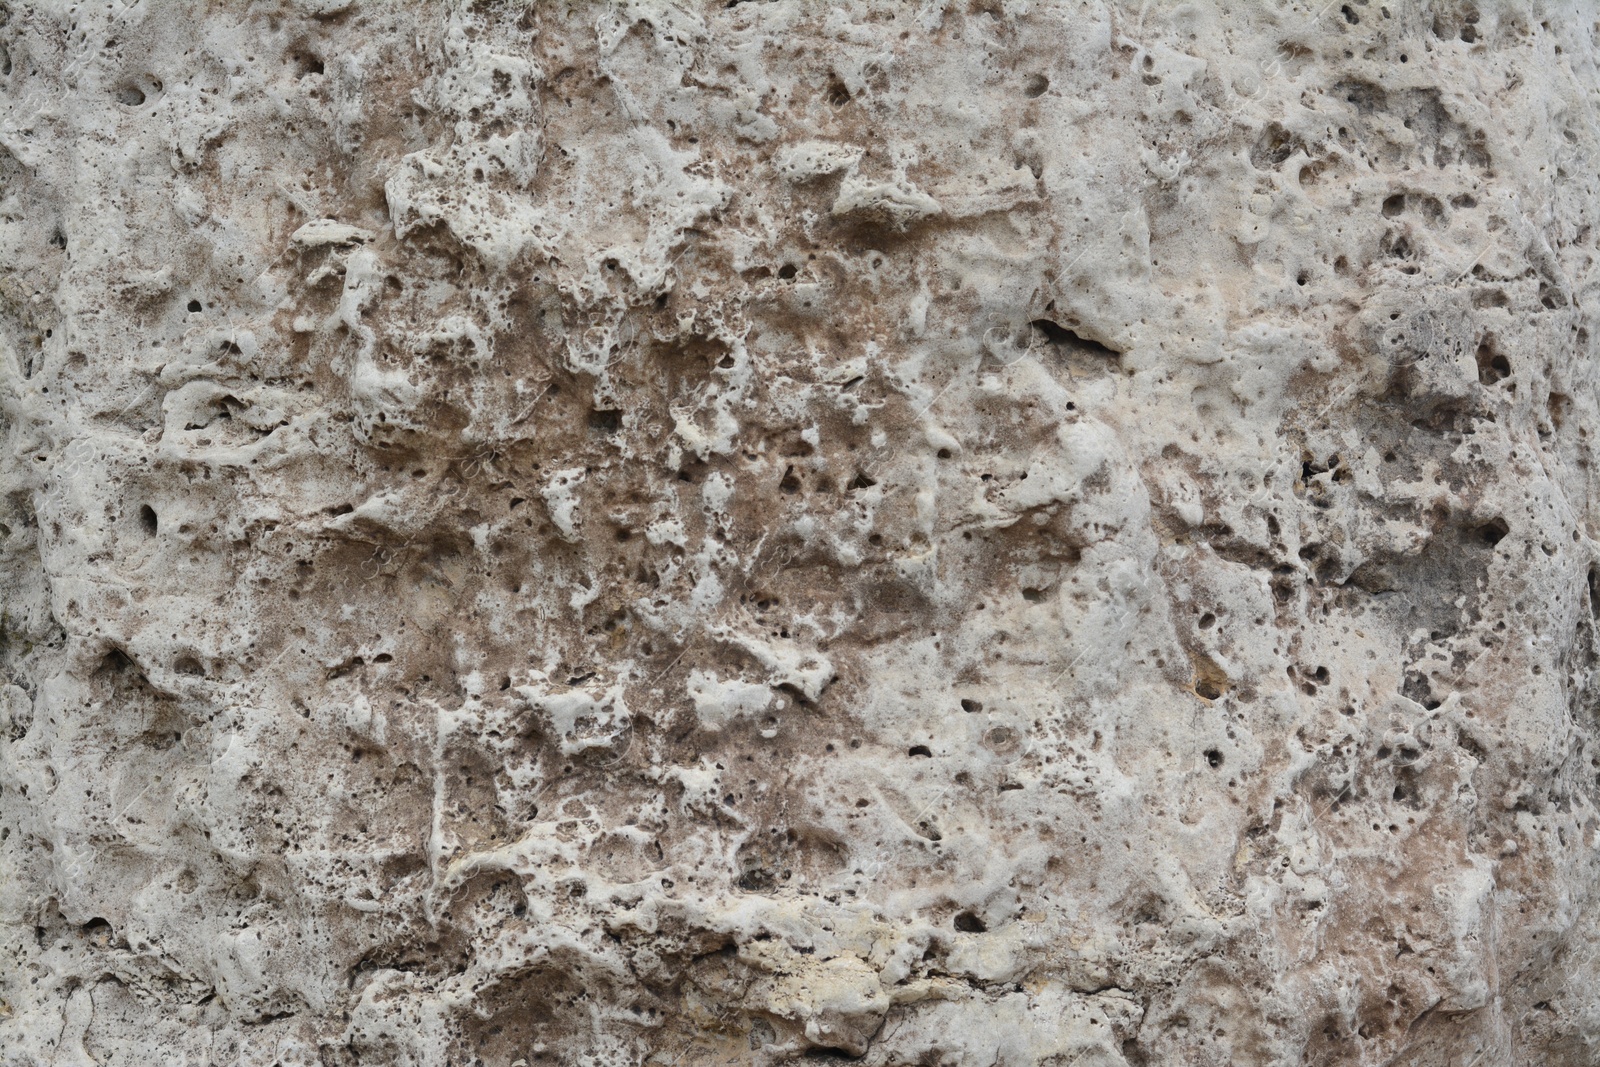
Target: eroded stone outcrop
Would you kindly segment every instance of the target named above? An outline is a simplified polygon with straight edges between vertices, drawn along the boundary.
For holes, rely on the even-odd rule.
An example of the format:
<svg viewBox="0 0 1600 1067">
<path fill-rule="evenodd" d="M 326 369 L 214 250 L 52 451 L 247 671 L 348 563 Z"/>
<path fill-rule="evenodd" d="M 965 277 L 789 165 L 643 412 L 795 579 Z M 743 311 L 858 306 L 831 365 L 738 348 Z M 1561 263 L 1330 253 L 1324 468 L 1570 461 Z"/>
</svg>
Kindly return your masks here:
<svg viewBox="0 0 1600 1067">
<path fill-rule="evenodd" d="M 1104 3 L 1085 0 L 181 4 L 0 4 L 0 666 L 0 1064 L 738 1064 L 833 1056 L 874 1064 L 1590 1064 L 1598 1062 L 1595 433 L 1596 26 L 1579 4 L 1430 2 Z"/>
</svg>

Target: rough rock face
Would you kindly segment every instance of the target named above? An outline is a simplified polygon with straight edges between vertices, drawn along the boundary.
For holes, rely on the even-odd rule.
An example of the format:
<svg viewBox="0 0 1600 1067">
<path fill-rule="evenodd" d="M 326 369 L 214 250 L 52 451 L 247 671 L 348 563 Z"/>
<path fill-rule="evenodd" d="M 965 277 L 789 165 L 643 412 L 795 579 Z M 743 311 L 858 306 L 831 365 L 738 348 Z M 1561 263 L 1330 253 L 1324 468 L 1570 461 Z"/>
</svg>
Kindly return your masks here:
<svg viewBox="0 0 1600 1067">
<path fill-rule="evenodd" d="M 0 666 L 0 1064 L 772 1064 L 808 1055 L 886 1065 L 1600 1064 L 1596 427 L 1596 24 L 1583 3 L 1272 0 L 1250 5 L 1042 0 L 215 4 L 12 2 L 0 8 Z"/>
</svg>

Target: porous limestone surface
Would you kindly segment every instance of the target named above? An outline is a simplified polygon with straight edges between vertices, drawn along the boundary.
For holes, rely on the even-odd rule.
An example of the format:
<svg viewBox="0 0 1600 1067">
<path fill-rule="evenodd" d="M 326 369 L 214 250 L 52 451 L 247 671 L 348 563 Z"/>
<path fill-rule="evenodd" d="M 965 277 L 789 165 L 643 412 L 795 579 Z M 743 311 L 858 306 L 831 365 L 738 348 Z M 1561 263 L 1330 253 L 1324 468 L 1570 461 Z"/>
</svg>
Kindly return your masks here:
<svg viewBox="0 0 1600 1067">
<path fill-rule="evenodd" d="M 1600 1063 L 1596 394 L 1597 21 L 1588 3 L 1468 0 L 653 0 L 501 2 L 8 0 L 0 14 L 0 1065 L 735 1065 L 819 1058 L 883 1065 L 1567 1065 Z"/>
</svg>

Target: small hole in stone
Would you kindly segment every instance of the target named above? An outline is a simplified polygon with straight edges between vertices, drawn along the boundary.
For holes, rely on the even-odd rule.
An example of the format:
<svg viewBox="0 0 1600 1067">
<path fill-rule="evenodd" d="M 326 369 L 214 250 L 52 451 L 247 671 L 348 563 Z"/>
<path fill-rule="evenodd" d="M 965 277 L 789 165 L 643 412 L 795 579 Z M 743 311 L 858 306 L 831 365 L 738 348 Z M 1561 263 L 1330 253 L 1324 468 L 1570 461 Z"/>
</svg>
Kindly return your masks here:
<svg viewBox="0 0 1600 1067">
<path fill-rule="evenodd" d="M 956 930 L 968 933 L 979 933 L 986 932 L 987 927 L 980 917 L 970 911 L 963 911 L 954 917 L 953 924 Z"/>
<path fill-rule="evenodd" d="M 608 436 L 616 433 L 621 427 L 621 411 L 613 409 L 598 409 L 590 412 L 587 420 L 589 429 L 596 434 Z"/>
<path fill-rule="evenodd" d="M 158 529 L 158 515 L 149 505 L 145 505 L 140 508 L 139 515 L 141 525 L 148 536 L 154 536 Z"/>
<path fill-rule="evenodd" d="M 908 751 L 908 756 L 913 757 L 924 757 L 931 758 L 932 753 L 928 746 L 922 745 L 917 745 L 911 747 Z"/>
<path fill-rule="evenodd" d="M 1205 750 L 1205 757 L 1209 767 L 1215 769 L 1220 768 L 1223 764 L 1224 758 L 1221 752 L 1216 748 Z"/>
<path fill-rule="evenodd" d="M 1495 351 L 1492 341 L 1485 341 L 1479 345 L 1476 354 L 1476 362 L 1480 384 L 1487 386 L 1496 384 L 1512 375 L 1512 369 L 1507 357 Z"/>
</svg>

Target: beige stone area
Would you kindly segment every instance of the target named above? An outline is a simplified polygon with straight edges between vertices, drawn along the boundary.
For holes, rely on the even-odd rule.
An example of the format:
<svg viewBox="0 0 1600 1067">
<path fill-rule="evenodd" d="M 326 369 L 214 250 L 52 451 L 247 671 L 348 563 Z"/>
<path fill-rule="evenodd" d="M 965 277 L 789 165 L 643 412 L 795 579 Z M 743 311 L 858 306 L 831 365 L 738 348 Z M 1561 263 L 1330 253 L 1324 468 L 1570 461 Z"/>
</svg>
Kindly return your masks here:
<svg viewBox="0 0 1600 1067">
<path fill-rule="evenodd" d="M 1600 15 L 1588 3 L 1535 0 L 524 0 L 517 2 L 6 0 L 0 22 L 0 1066 L 522 1067 L 856 1062 L 873 1066 L 1600 1065 L 1600 709 L 1596 342 Z"/>
</svg>

